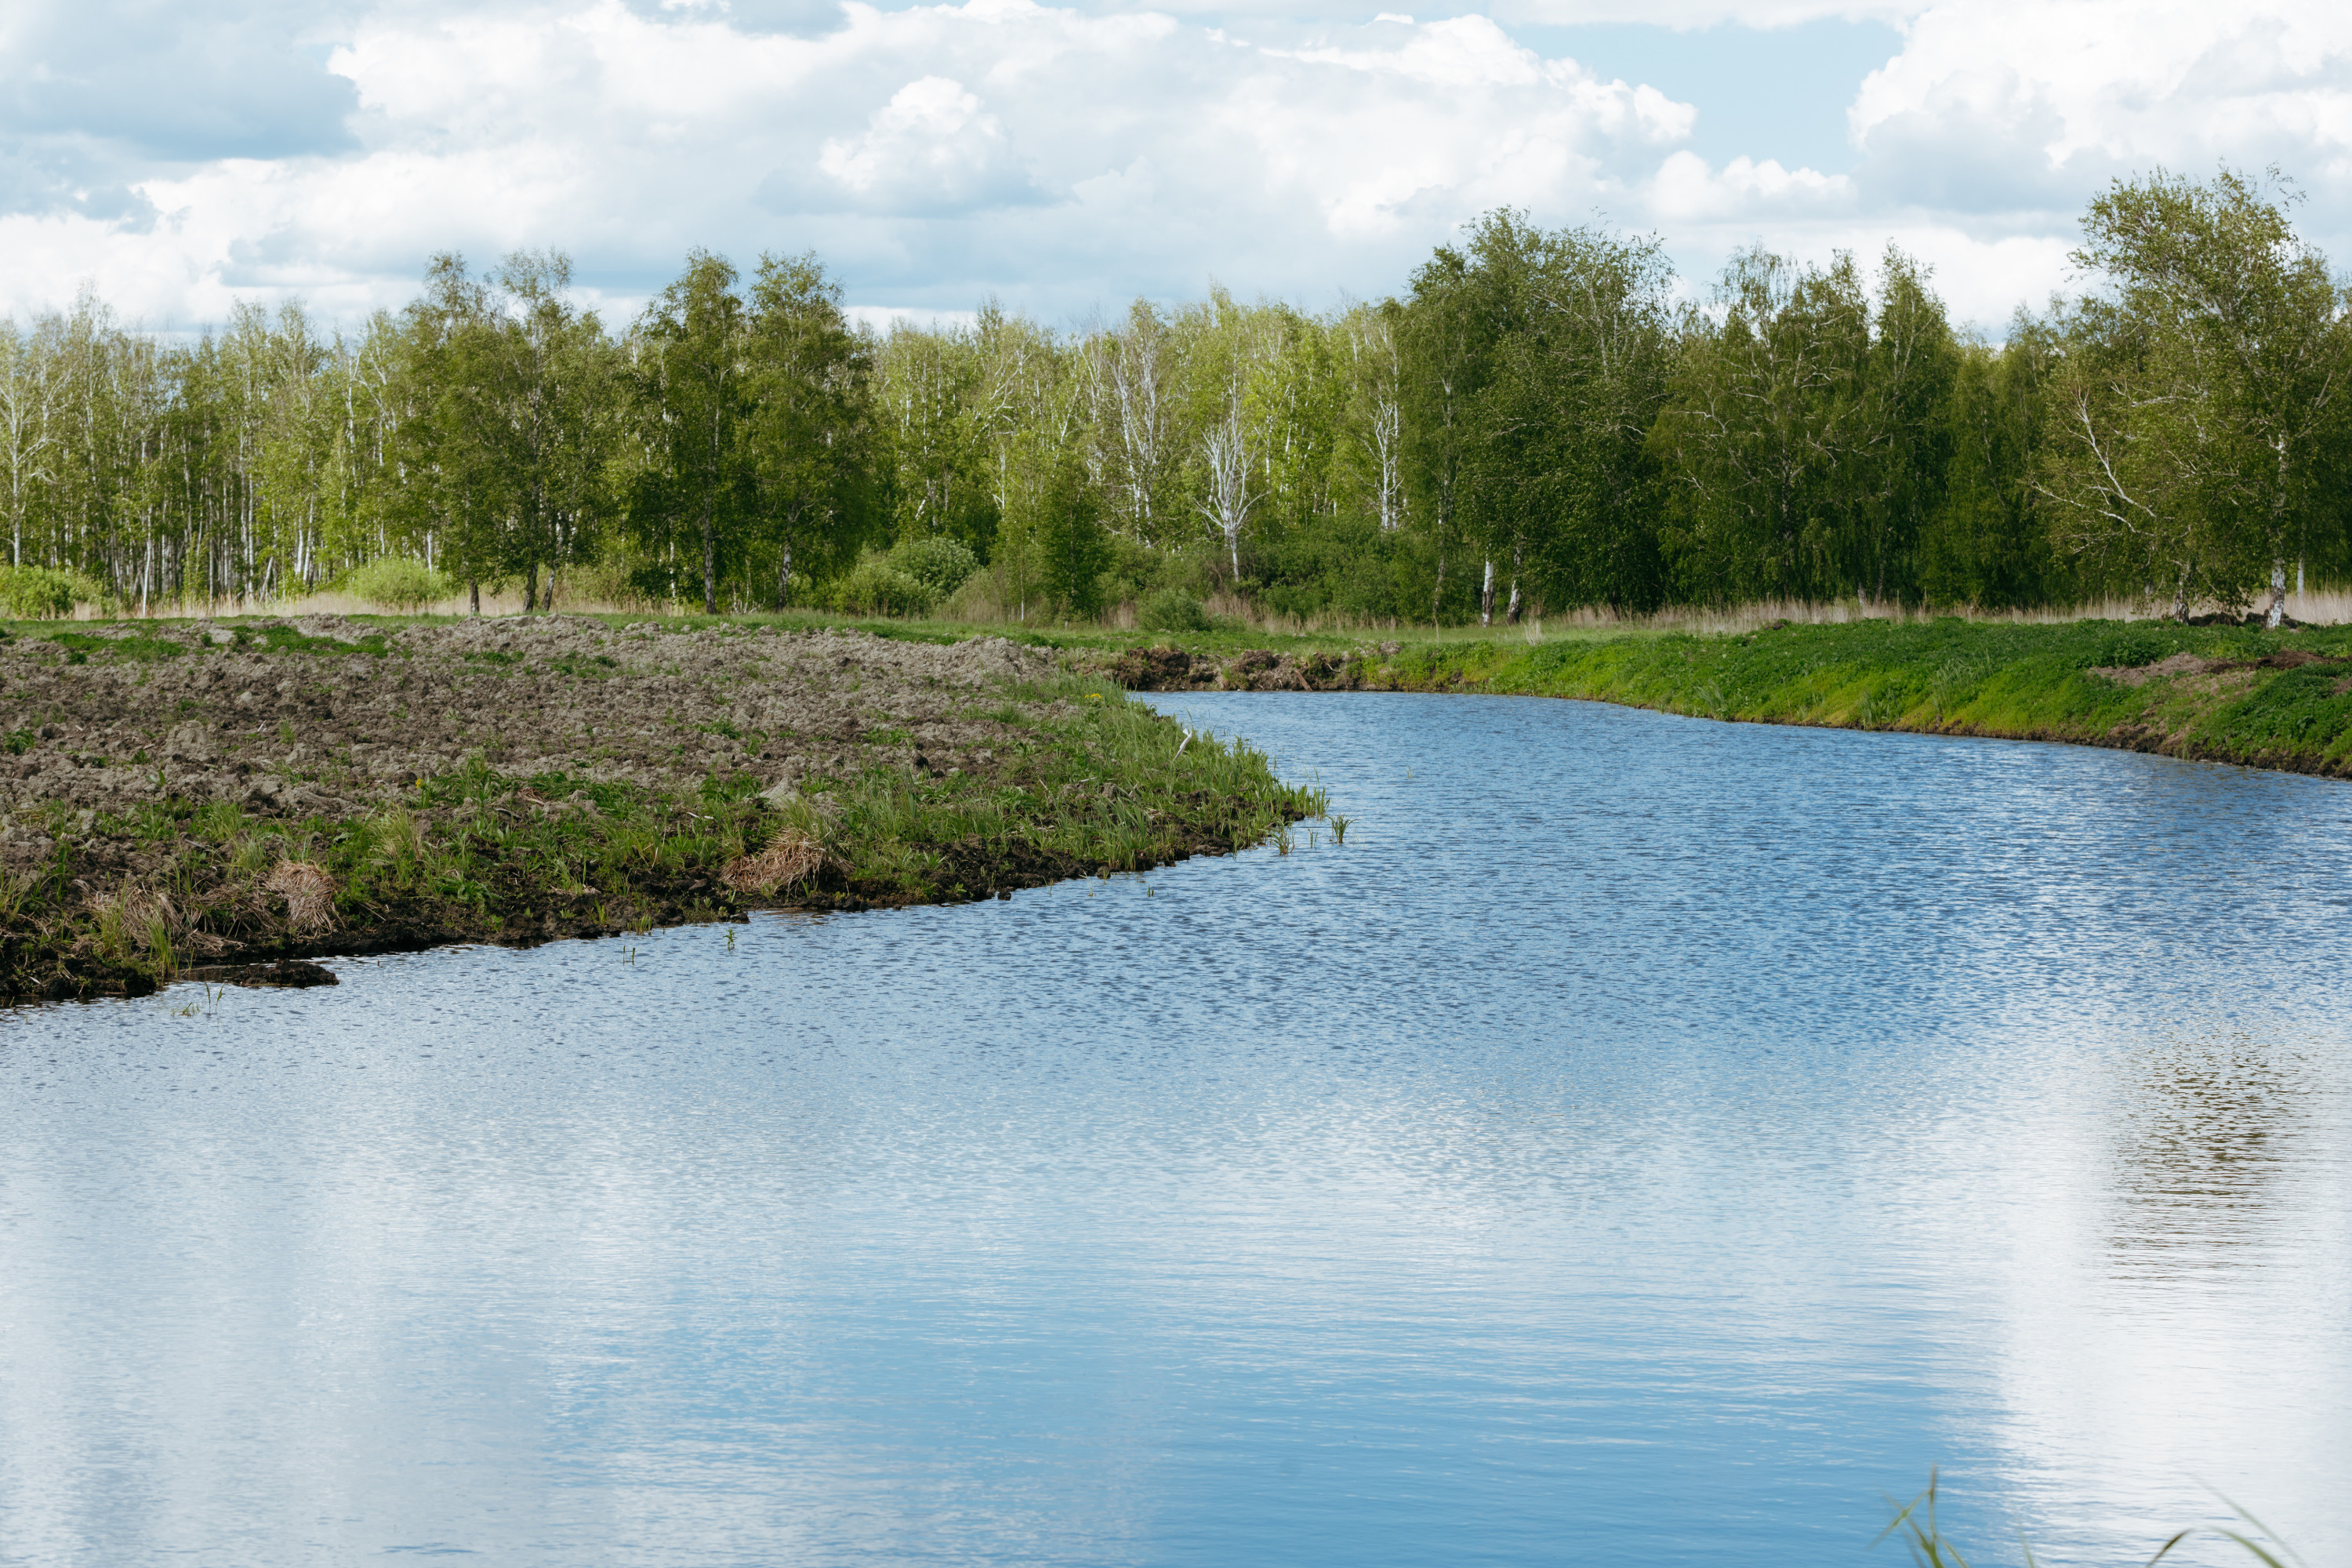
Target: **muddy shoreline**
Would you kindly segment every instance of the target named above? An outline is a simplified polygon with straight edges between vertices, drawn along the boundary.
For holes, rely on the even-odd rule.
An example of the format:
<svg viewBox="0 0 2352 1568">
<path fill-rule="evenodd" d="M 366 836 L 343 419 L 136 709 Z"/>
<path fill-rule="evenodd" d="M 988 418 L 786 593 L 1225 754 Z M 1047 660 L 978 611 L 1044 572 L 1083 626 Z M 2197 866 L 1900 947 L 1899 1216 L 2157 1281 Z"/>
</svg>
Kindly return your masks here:
<svg viewBox="0 0 2352 1568">
<path fill-rule="evenodd" d="M 135 623 L 0 640 L 0 996 L 54 998 L 142 994 L 184 973 L 238 983 L 290 984 L 269 965 L 481 941 L 513 945 L 742 917 L 758 908 L 843 910 L 1008 896 L 1014 889 L 1244 848 L 1320 806 L 1311 794 L 1285 787 L 1247 747 L 1185 744 L 1181 731 L 1045 651 L 985 637 L 945 647 L 842 632 L 719 626 L 679 629 L 555 616 L 380 626 L 322 617 L 297 621 Z"/>
</svg>

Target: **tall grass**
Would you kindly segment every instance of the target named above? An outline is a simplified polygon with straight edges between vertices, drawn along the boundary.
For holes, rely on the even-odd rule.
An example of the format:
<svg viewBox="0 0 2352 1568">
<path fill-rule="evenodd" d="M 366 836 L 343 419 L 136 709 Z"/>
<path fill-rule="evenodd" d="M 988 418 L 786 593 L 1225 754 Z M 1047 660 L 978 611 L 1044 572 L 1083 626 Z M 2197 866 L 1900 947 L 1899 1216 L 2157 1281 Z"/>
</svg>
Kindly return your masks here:
<svg viewBox="0 0 2352 1568">
<path fill-rule="evenodd" d="M 1643 634 L 1740 634 L 1784 621 L 1802 625 L 1842 625 L 1870 620 L 1904 624 L 1953 617 L 1981 624 L 2042 625 L 2149 618 L 2164 607 L 2114 596 L 2072 605 L 2012 609 L 1869 604 L 1854 598 L 1823 601 L 1773 599 L 1730 605 L 1675 605 L 1650 612 L 1622 613 L 1605 606 L 1532 612 L 1519 623 L 1433 625 L 1394 617 L 1366 617 L 1336 611 L 1300 615 L 1280 612 L 1227 590 L 1209 595 L 1203 607 L 1219 631 L 1231 635 L 1460 643 L 1505 637 L 1539 640 Z M 1136 600 L 1112 604 L 1097 617 L 1077 622 L 1061 621 L 1033 597 L 1025 605 L 983 571 L 930 610 L 907 616 L 851 615 L 803 605 L 778 616 L 765 605 L 731 607 L 720 618 L 814 624 L 927 625 L 973 634 L 1071 632 L 1145 635 Z M 93 600 L 74 604 L 72 619 L 336 616 L 377 617 L 387 606 L 363 594 L 330 589 L 287 597 L 180 601 L 107 607 Z M 614 573 L 575 567 L 558 576 L 554 604 L 559 614 L 622 616 L 672 616 L 701 619 L 699 600 L 661 601 L 637 593 Z M 2287 595 L 2288 617 L 2312 626 L 2352 624 L 2352 588 L 2315 588 Z M 520 582 L 482 584 L 481 615 L 493 617 L 523 614 L 525 602 Z M 402 615 L 444 618 L 470 616 L 471 603 L 461 584 L 444 597 L 403 606 Z M 2219 606 L 2200 603 L 2192 613 L 2212 614 Z"/>
</svg>

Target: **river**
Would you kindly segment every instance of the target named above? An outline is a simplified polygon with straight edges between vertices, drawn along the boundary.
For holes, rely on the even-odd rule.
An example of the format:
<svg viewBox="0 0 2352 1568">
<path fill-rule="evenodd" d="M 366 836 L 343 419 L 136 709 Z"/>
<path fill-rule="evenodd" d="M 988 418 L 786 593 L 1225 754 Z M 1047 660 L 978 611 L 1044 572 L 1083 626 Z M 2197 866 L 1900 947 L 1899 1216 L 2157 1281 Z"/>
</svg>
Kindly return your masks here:
<svg viewBox="0 0 2352 1568">
<path fill-rule="evenodd" d="M 2126 1563 L 2234 1499 L 2316 1563 L 2352 1558 L 2341 1477 L 2352 1443 L 2352 789 L 2339 783 L 2054 746 L 1729 725 L 1539 699 L 1234 694 L 1151 700 L 1319 780 L 1351 826 L 1302 825 L 1292 847 L 982 902 L 343 963 L 335 990 L 202 992 L 0 1012 L 0 1564 L 310 1565 L 460 1553 L 503 1564 L 1843 1564 L 1900 1561 L 1872 1537 L 1938 1467 L 1948 1527 L 1977 1562 Z"/>
</svg>

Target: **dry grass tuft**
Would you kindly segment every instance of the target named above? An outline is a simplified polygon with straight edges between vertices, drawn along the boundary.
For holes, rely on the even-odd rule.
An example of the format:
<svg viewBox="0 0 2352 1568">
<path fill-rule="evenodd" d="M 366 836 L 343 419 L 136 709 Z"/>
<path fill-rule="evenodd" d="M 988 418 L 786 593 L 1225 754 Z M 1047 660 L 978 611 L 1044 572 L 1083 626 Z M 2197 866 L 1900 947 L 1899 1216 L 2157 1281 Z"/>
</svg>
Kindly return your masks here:
<svg viewBox="0 0 2352 1568">
<path fill-rule="evenodd" d="M 736 858 L 725 867 L 720 876 L 726 886 L 739 892 L 771 897 L 779 889 L 811 877 L 824 866 L 827 857 L 819 843 L 796 834 L 786 833 L 759 853 Z"/>
<path fill-rule="evenodd" d="M 313 934 L 331 929 L 334 924 L 333 903 L 336 889 L 331 876 L 321 867 L 312 862 L 286 860 L 278 863 L 264 885 L 267 890 L 285 898 L 292 928 L 298 934 Z"/>
</svg>

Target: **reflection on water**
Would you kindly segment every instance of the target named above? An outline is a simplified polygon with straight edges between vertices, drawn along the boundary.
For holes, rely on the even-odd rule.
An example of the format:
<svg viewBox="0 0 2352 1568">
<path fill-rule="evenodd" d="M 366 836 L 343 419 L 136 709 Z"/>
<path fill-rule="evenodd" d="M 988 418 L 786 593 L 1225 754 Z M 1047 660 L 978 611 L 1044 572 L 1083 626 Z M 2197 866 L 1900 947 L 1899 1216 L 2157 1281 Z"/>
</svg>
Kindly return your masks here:
<svg viewBox="0 0 2352 1568">
<path fill-rule="evenodd" d="M 2230 1249 L 2238 1244 L 2262 1241 L 2267 1190 L 2284 1174 L 2292 1179 L 2297 1139 L 2316 1110 L 2323 1116 L 2330 1089 L 2323 1077 L 2325 1058 L 2231 1028 L 2151 1045 L 2117 1063 L 2122 1082 L 2116 1116 L 2115 1244 L 2116 1266 L 2127 1271 L 2229 1267 L 2243 1261 Z"/>
<path fill-rule="evenodd" d="M 1884 1510 L 1941 1464 L 1958 1525 L 1994 1560 L 2022 1526 L 2046 1562 L 2117 1562 L 2216 1510 L 2209 1482 L 2279 1524 L 2314 1562 L 2352 1550 L 2334 1494 L 2352 1422 L 2348 1042 L 2339 1014 L 2352 795 L 2342 784 L 2063 749 L 1708 724 L 1572 703 L 1372 696 L 1167 699 L 1320 776 L 1349 836 L 965 908 L 759 922 L 609 943 L 438 953 L 348 967 L 334 992 L 230 994 L 214 1017 L 175 1018 L 180 996 L 0 1015 L 0 1563 L 295 1564 L 459 1552 L 512 1563 L 1865 1563 Z"/>
</svg>

